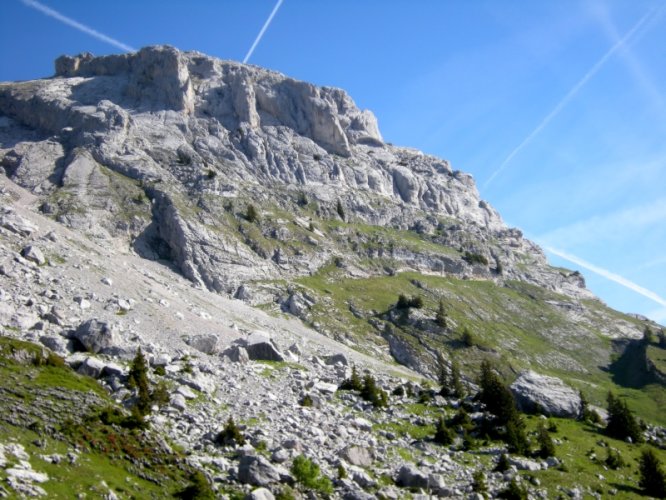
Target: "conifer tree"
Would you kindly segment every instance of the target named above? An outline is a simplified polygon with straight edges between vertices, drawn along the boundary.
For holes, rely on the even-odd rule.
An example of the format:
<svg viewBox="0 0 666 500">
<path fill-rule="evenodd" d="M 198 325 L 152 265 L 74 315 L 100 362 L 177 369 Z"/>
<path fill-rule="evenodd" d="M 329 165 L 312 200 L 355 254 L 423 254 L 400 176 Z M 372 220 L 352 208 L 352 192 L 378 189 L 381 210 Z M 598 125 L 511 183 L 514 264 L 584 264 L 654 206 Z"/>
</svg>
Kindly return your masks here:
<svg viewBox="0 0 666 500">
<path fill-rule="evenodd" d="M 455 436 L 452 430 L 447 427 L 444 417 L 440 417 L 437 422 L 436 426 L 436 430 L 434 438 L 435 442 L 442 445 L 448 445 L 452 444 Z"/>
<path fill-rule="evenodd" d="M 635 443 L 642 442 L 643 438 L 641 429 L 637 421 L 625 402 L 621 400 L 610 391 L 607 397 L 608 409 L 608 422 L 605 430 L 607 435 L 620 439 L 630 438 Z"/>
<path fill-rule="evenodd" d="M 345 212 L 342 204 L 340 200 L 338 199 L 337 203 L 336 210 L 340 218 L 344 221 L 345 219 Z"/>
<path fill-rule="evenodd" d="M 537 441 L 539 448 L 537 452 L 538 456 L 544 459 L 546 458 L 555 456 L 556 451 L 554 443 L 548 431 L 543 423 L 540 423 L 537 429 Z"/>
<path fill-rule="evenodd" d="M 149 413 L 150 409 L 151 398 L 149 389 L 148 370 L 146 360 L 142 353 L 141 348 L 138 348 L 131 365 L 128 377 L 128 386 L 131 388 L 137 388 L 138 394 L 137 409 L 141 415 L 145 415 Z"/>
<path fill-rule="evenodd" d="M 436 324 L 442 328 L 446 328 L 447 326 L 447 316 L 443 300 L 440 299 L 438 307 L 438 310 L 436 314 Z"/>
<path fill-rule="evenodd" d="M 481 402 L 485 404 L 488 411 L 497 417 L 498 423 L 505 424 L 517 415 L 514 398 L 510 390 L 506 386 L 493 369 L 492 366 L 488 360 L 484 360 L 481 365 L 480 385 L 481 389 L 479 396 Z"/>
<path fill-rule="evenodd" d="M 639 485 L 647 495 L 657 498 L 666 498 L 666 475 L 658 458 L 654 451 L 649 448 L 645 448 L 641 453 L 639 460 Z"/>
</svg>

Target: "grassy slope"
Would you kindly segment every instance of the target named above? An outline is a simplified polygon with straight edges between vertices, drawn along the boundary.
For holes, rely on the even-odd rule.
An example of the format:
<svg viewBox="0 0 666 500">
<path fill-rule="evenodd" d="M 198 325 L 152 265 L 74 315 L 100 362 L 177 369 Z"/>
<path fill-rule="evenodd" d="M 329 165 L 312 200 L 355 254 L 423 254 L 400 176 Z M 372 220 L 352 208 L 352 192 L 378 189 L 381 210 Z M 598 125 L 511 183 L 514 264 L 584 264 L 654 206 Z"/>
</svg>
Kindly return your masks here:
<svg viewBox="0 0 666 500">
<path fill-rule="evenodd" d="M 556 307 L 543 302 L 547 300 L 568 302 L 567 298 L 525 283 L 511 282 L 503 287 L 489 281 L 475 281 L 412 273 L 362 279 L 345 278 L 342 271 L 331 264 L 316 275 L 299 279 L 298 283 L 321 299 L 312 309 L 313 321 L 328 331 L 345 333 L 358 341 L 362 339 L 382 343 L 378 330 L 369 323 L 368 319 L 376 319 L 394 305 L 399 294 L 421 295 L 425 302 L 424 310 L 433 318 L 440 298 L 444 301 L 452 328 L 427 333 L 406 327 L 400 333 L 409 339 L 418 337 L 437 349 L 459 360 L 466 374 L 473 377 L 481 360 L 491 354 L 515 372 L 530 367 L 539 372 L 560 377 L 584 391 L 593 403 L 603 405 L 608 390 L 613 390 L 627 398 L 630 405 L 642 418 L 666 425 L 666 417 L 662 410 L 666 405 L 666 390 L 657 384 L 638 388 L 616 386 L 608 369 L 611 362 L 612 344 L 597 327 L 602 318 L 610 317 L 631 323 L 638 322 L 634 318 L 621 314 L 595 302 L 589 320 L 571 317 Z M 465 326 L 472 332 L 482 348 L 463 348 L 459 341 L 460 330 Z M 351 304 L 366 317 L 359 318 L 350 311 Z"/>
<path fill-rule="evenodd" d="M 183 465 L 183 457 L 161 447 L 150 433 L 102 424 L 97 415 L 101 408 L 116 407 L 98 383 L 89 377 L 80 376 L 56 360 L 47 365 L 40 346 L 0 336 L 0 440 L 0 444 L 21 443 L 30 455 L 30 462 L 34 470 L 47 473 L 50 480 L 40 485 L 50 498 L 72 498 L 79 494 L 102 496 L 111 489 L 121 497 L 162 498 L 182 489 L 190 468 Z M 59 464 L 52 464 L 41 456 L 56 454 L 65 455 L 74 450 L 79 456 L 73 465 L 66 458 Z M 29 353 L 41 362 L 16 362 L 13 353 Z M 4 470 L 0 468 L 0 482 L 7 478 Z"/>
</svg>

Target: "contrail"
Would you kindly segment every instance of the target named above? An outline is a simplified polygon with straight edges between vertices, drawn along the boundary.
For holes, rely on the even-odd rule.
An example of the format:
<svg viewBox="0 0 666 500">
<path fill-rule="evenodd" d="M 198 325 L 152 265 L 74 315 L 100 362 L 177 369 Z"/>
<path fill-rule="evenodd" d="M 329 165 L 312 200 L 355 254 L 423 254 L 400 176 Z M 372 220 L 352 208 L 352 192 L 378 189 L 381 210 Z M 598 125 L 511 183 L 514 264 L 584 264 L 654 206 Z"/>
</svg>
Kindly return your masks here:
<svg viewBox="0 0 666 500">
<path fill-rule="evenodd" d="M 584 268 L 639 294 L 665 307 L 666 307 L 666 299 L 655 293 L 623 277 L 605 269 L 601 268 L 578 257 L 561 250 L 555 249 L 551 247 L 545 247 L 546 251 Z"/>
<path fill-rule="evenodd" d="M 646 14 L 619 40 L 602 56 L 559 102 L 553 109 L 525 139 L 512 151 L 492 174 L 484 184 L 483 189 L 487 188 L 496 177 L 504 170 L 511 160 L 539 134 L 564 108 L 571 100 L 604 65 L 615 53 L 626 45 L 658 10 L 656 8 L 651 10 Z"/>
<path fill-rule="evenodd" d="M 247 63 L 247 62 L 253 53 L 256 47 L 261 40 L 265 32 L 269 26 L 278 10 L 283 2 L 283 0 L 278 0 L 272 11 L 261 29 L 249 50 L 242 63 Z"/>
<path fill-rule="evenodd" d="M 21 0 L 25 5 L 35 9 L 50 17 L 102 41 L 128 52 L 134 52 L 136 49 L 80 23 L 46 6 L 35 0 Z"/>
</svg>

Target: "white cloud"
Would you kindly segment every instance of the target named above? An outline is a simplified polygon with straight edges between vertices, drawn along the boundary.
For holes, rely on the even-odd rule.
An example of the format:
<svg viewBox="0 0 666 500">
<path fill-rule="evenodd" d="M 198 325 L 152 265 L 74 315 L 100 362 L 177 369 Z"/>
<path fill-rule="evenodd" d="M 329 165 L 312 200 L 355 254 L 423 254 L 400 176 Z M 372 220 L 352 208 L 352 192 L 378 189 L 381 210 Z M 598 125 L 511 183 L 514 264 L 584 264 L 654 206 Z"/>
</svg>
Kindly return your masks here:
<svg viewBox="0 0 666 500">
<path fill-rule="evenodd" d="M 561 250 L 546 246 L 545 250 L 550 253 L 575 264 L 594 273 L 599 275 L 651 300 L 666 308 L 666 299 L 656 293 L 641 286 L 621 276 L 610 271 L 588 262 L 576 256 Z"/>
<path fill-rule="evenodd" d="M 283 2 L 283 0 L 277 0 L 277 2 L 269 16 L 258 34 L 248 52 L 242 62 L 246 64 L 253 53 L 256 47 L 261 40 L 265 32 L 269 26 L 278 10 Z"/>
<path fill-rule="evenodd" d="M 656 15 L 658 9 L 652 9 L 646 14 L 620 39 L 597 61 L 542 120 L 527 136 L 519 145 L 514 148 L 499 166 L 484 183 L 483 188 L 487 188 L 492 182 L 508 165 L 511 161 L 518 153 L 532 142 L 549 124 L 557 116 L 588 82 L 606 63 L 615 53 L 622 49 L 636 36 L 652 17 Z"/>
<path fill-rule="evenodd" d="M 77 21 L 66 16 L 35 0 L 21 0 L 25 5 L 37 10 L 50 17 L 104 42 L 126 51 L 132 52 L 136 50 L 130 46 L 119 41 L 95 30 Z"/>
</svg>

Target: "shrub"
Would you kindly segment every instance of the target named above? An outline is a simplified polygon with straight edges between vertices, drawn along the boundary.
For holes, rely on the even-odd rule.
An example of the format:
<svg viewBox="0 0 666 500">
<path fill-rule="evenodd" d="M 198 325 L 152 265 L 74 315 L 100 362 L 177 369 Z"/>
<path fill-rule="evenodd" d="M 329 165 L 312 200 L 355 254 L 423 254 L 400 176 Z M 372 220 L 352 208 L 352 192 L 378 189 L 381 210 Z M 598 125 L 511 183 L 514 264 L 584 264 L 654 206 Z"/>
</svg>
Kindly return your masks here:
<svg viewBox="0 0 666 500">
<path fill-rule="evenodd" d="M 352 390 L 361 391 L 363 387 L 363 383 L 358 374 L 356 367 L 352 365 L 352 371 L 351 375 L 349 379 L 345 379 L 339 387 L 338 390 Z"/>
<path fill-rule="evenodd" d="M 515 412 L 506 425 L 506 432 L 503 440 L 509 445 L 509 450 L 515 453 L 523 455 L 527 455 L 529 448 L 529 442 L 528 442 L 525 430 L 525 424 L 522 418 Z"/>
<path fill-rule="evenodd" d="M 537 442 L 539 446 L 537 451 L 537 455 L 541 458 L 546 458 L 555 456 L 556 451 L 554 443 L 547 429 L 541 422 L 537 428 Z"/>
<path fill-rule="evenodd" d="M 159 376 L 165 376 L 166 374 L 166 370 L 164 366 L 162 365 L 158 365 L 160 366 L 155 366 L 153 370 L 154 373 Z"/>
<path fill-rule="evenodd" d="M 448 421 L 449 425 L 456 427 L 460 427 L 463 431 L 468 431 L 473 429 L 474 425 L 467 411 L 461 405 L 456 414 Z"/>
<path fill-rule="evenodd" d="M 151 394 L 151 402 L 155 403 L 159 405 L 165 405 L 170 401 L 170 397 L 168 389 L 166 384 L 164 381 L 160 381 L 154 389 Z"/>
<path fill-rule="evenodd" d="M 307 394 L 300 400 L 300 405 L 304 407 L 312 407 L 314 403 L 313 399 L 312 398 L 309 394 Z"/>
<path fill-rule="evenodd" d="M 396 396 L 401 397 L 405 395 L 405 391 L 403 387 L 404 386 L 399 385 L 401 386 L 397 386 L 392 392 L 393 395 Z"/>
<path fill-rule="evenodd" d="M 496 373 L 489 361 L 484 360 L 481 365 L 480 388 L 479 398 L 481 402 L 485 404 L 487 410 L 491 413 L 496 416 L 500 424 L 505 424 L 517 416 L 517 412 L 513 395 Z"/>
<path fill-rule="evenodd" d="M 484 494 L 488 493 L 488 486 L 487 486 L 485 473 L 481 470 L 474 471 L 473 477 L 472 490 L 477 493 Z"/>
<path fill-rule="evenodd" d="M 498 497 L 508 500 L 528 500 L 528 495 L 525 487 L 523 487 L 514 477 L 509 484 L 506 489 L 502 490 L 498 495 Z"/>
<path fill-rule="evenodd" d="M 384 407 L 388 406 L 388 397 L 387 393 L 377 386 L 374 378 L 370 374 L 366 374 L 363 381 L 363 386 L 361 389 L 360 394 L 363 399 L 372 403 L 375 408 Z"/>
<path fill-rule="evenodd" d="M 217 172 L 216 171 L 212 169 L 208 169 L 206 173 L 206 176 L 208 180 L 212 180 L 213 179 L 217 176 Z"/>
<path fill-rule="evenodd" d="M 641 442 L 643 439 L 641 430 L 639 425 L 626 403 L 610 392 L 607 397 L 608 409 L 608 422 L 605 431 L 609 436 L 624 440 L 630 437 L 634 443 Z"/>
<path fill-rule="evenodd" d="M 649 448 L 645 448 L 641 453 L 639 460 L 639 485 L 646 494 L 658 498 L 666 498 L 666 475 L 658 458 L 654 451 Z"/>
<path fill-rule="evenodd" d="M 502 453 L 494 469 L 494 471 L 499 472 L 505 472 L 509 470 L 510 466 L 509 459 L 508 461 L 508 456 L 506 453 Z"/>
<path fill-rule="evenodd" d="M 330 479 L 322 475 L 319 466 L 311 460 L 303 455 L 299 455 L 294 460 L 291 468 L 291 472 L 297 482 L 301 484 L 305 487 L 312 490 L 329 496 L 333 491 L 333 487 Z"/>
<path fill-rule="evenodd" d="M 245 439 L 242 433 L 235 423 L 232 417 L 230 416 L 223 430 L 218 433 L 214 440 L 216 444 L 223 446 L 231 446 L 236 445 L 241 446 L 245 444 Z"/>
<path fill-rule="evenodd" d="M 302 207 L 307 206 L 309 202 L 309 201 L 305 192 L 301 191 L 298 194 L 297 200 L 297 204 Z"/>
<path fill-rule="evenodd" d="M 396 306 L 397 309 L 402 309 L 415 308 L 419 309 L 423 307 L 424 303 L 421 296 L 414 296 L 410 298 L 402 294 L 400 294 L 397 301 Z"/>
<path fill-rule="evenodd" d="M 436 324 L 442 328 L 446 328 L 447 326 L 447 316 L 443 300 L 440 299 L 437 312 L 436 315 L 436 319 L 435 317 Z"/>
<path fill-rule="evenodd" d="M 184 500 L 214 500 L 216 496 L 209 483 L 205 475 L 200 471 L 195 471 L 190 475 L 189 480 L 190 484 L 184 489 L 176 494 L 175 497 Z"/>
<path fill-rule="evenodd" d="M 662 330 L 657 334 L 658 340 L 658 344 L 660 348 L 665 349 L 666 349 L 666 331 Z"/>
<path fill-rule="evenodd" d="M 470 251 L 465 251 L 463 257 L 464 260 L 470 264 L 477 264 L 488 265 L 488 261 L 486 257 L 480 254 L 474 253 L 468 252 Z"/>
<path fill-rule="evenodd" d="M 604 461 L 604 464 L 611 469 L 616 470 L 625 467 L 626 463 L 620 454 L 618 450 L 611 448 L 607 448 L 607 455 Z"/>
<path fill-rule="evenodd" d="M 128 377 L 128 386 L 131 388 L 136 388 L 138 392 L 138 399 L 136 406 L 141 415 L 147 415 L 150 411 L 150 406 L 152 401 L 149 389 L 148 370 L 146 360 L 142 353 L 141 348 L 138 348 L 131 365 Z"/>
<path fill-rule="evenodd" d="M 338 200 L 337 203 L 336 210 L 340 218 L 344 221 L 345 219 L 345 212 L 342 204 L 340 200 Z"/>
<path fill-rule="evenodd" d="M 654 340 L 654 334 L 650 327 L 646 326 L 644 330 L 643 335 L 642 341 L 647 345 L 652 344 Z"/>
<path fill-rule="evenodd" d="M 473 347 L 478 345 L 479 344 L 475 336 L 471 333 L 467 327 L 464 327 L 462 332 L 461 335 L 461 341 L 464 345 L 466 347 Z"/>
<path fill-rule="evenodd" d="M 434 437 L 434 441 L 439 444 L 447 446 L 452 444 L 455 437 L 454 432 L 447 426 L 444 418 L 440 417 L 436 424 L 436 431 Z"/>
<path fill-rule="evenodd" d="M 251 204 L 250 203 L 247 207 L 246 211 L 245 218 L 248 222 L 253 223 L 257 222 L 259 219 L 259 215 L 257 210 L 255 206 Z"/>
</svg>

